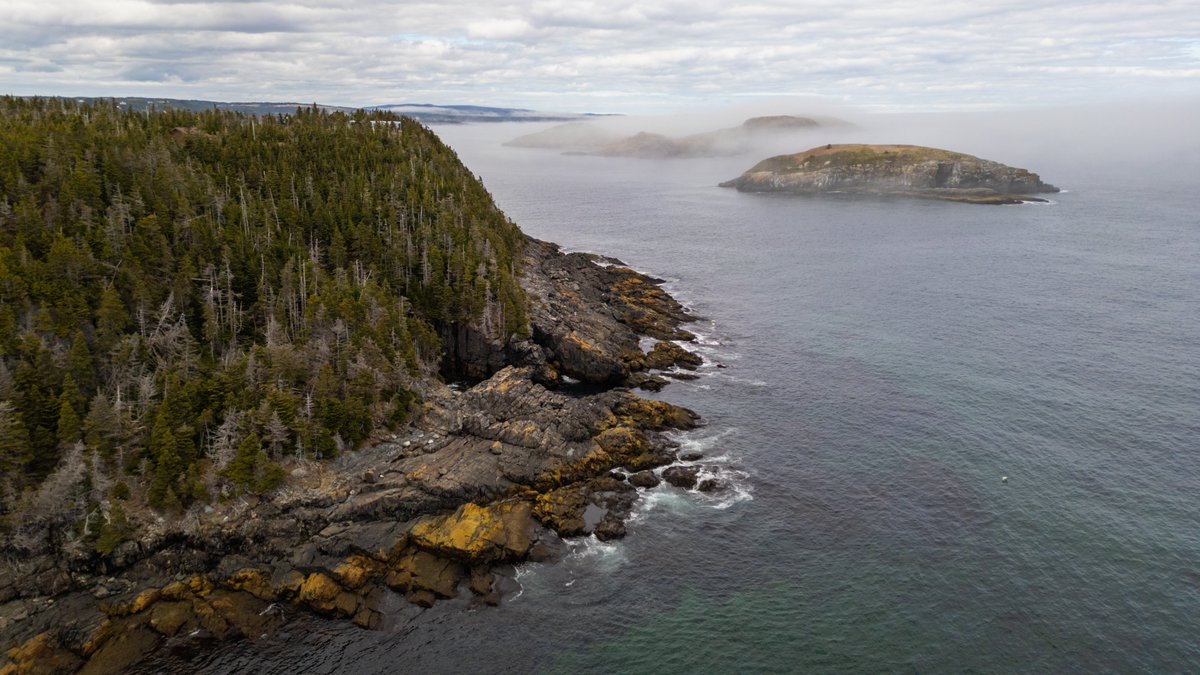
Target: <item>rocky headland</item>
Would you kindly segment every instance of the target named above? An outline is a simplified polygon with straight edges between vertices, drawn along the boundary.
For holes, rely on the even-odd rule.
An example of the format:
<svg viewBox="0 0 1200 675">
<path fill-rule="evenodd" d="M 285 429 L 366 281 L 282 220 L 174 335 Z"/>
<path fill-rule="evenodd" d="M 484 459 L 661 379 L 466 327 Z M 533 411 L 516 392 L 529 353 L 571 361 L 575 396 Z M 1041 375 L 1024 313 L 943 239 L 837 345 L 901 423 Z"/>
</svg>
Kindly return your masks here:
<svg viewBox="0 0 1200 675">
<path fill-rule="evenodd" d="M 817 147 L 797 154 L 775 156 L 760 162 L 738 177 L 719 185 L 747 192 L 770 192 L 800 194 L 838 194 L 911 197 L 980 204 L 1012 204 L 1045 200 L 1031 195 L 1058 192 L 1058 188 L 1043 182 L 1036 173 L 961 153 L 921 146 L 838 144 Z"/>
<path fill-rule="evenodd" d="M 634 272 L 616 260 L 560 251 L 556 245 L 529 239 L 523 252 L 521 284 L 529 300 L 528 337 L 508 336 L 483 324 L 462 326 L 441 336 L 447 352 L 442 372 L 460 375 L 466 382 L 451 386 L 431 377 L 420 382 L 421 408 L 409 424 L 331 462 L 292 460 L 282 486 L 267 495 L 239 497 L 157 520 L 104 556 L 92 549 L 8 557 L 0 572 L 0 673 L 43 672 L 120 673 L 165 645 L 185 649 L 225 639 L 264 639 L 294 611 L 309 611 L 371 628 L 379 624 L 381 603 L 392 593 L 421 606 L 468 593 L 480 604 L 499 604 L 505 590 L 496 566 L 561 556 L 563 537 L 592 536 L 606 540 L 621 537 L 639 489 L 659 484 L 659 469 L 676 461 L 676 447 L 662 432 L 695 427 L 701 420 L 690 410 L 636 396 L 631 388 L 659 389 L 665 382 L 660 371 L 694 368 L 701 360 L 675 342 L 694 339 L 681 325 L 692 319 L 660 286 L 662 281 Z M 677 485 L 694 486 L 695 475 L 663 477 Z M 647 352 L 639 347 L 646 336 L 661 341 Z"/>
<path fill-rule="evenodd" d="M 567 153 L 614 157 L 628 157 L 644 159 L 676 159 L 710 157 L 741 154 L 751 149 L 755 143 L 789 134 L 834 126 L 847 126 L 845 122 L 836 119 L 786 115 L 774 115 L 748 119 L 738 126 L 680 137 L 672 137 L 662 134 L 643 131 L 629 136 L 622 136 L 611 130 L 593 123 L 574 123 L 561 125 L 514 139 L 505 144 L 509 146 L 560 150 Z"/>
</svg>

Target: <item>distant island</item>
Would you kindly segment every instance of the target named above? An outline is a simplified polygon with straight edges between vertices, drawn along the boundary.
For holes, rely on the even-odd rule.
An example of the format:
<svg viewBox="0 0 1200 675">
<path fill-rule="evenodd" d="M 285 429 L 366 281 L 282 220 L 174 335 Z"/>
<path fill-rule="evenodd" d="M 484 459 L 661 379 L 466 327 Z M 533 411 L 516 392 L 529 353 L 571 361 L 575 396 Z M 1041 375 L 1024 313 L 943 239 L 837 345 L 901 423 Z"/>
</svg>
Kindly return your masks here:
<svg viewBox="0 0 1200 675">
<path fill-rule="evenodd" d="M 423 103 L 363 105 L 362 110 L 389 112 L 411 118 L 426 124 L 453 124 L 483 122 L 542 122 L 567 121 L 610 116 L 601 114 L 550 112 L 525 109 L 470 105 L 443 105 Z M 328 113 L 337 112 L 352 114 L 360 108 L 316 103 L 254 101 L 235 102 L 193 99 L 138 97 L 67 97 L 78 104 L 106 104 L 113 100 L 120 109 L 139 112 L 169 110 L 199 112 L 218 110 L 257 116 L 272 115 L 292 115 L 299 109 L 315 108 Z"/>
<path fill-rule="evenodd" d="M 778 192 L 798 194 L 850 194 L 911 197 L 982 204 L 1012 204 L 1044 200 L 1030 195 L 1059 192 L 1059 188 L 1043 182 L 1036 173 L 958 152 L 912 145 L 885 145 L 842 144 L 821 146 L 796 154 L 775 156 L 761 161 L 737 178 L 721 183 L 720 187 L 732 187 L 745 192 Z"/>
<path fill-rule="evenodd" d="M 783 134 L 808 131 L 829 126 L 848 126 L 846 122 L 834 119 L 786 115 L 774 115 L 748 119 L 739 126 L 674 138 L 659 133 L 641 132 L 628 136 L 623 136 L 611 129 L 586 122 L 577 121 L 519 137 L 505 144 L 512 147 L 551 149 L 573 154 L 650 159 L 709 157 L 740 154 L 749 150 L 753 142 Z"/>
</svg>

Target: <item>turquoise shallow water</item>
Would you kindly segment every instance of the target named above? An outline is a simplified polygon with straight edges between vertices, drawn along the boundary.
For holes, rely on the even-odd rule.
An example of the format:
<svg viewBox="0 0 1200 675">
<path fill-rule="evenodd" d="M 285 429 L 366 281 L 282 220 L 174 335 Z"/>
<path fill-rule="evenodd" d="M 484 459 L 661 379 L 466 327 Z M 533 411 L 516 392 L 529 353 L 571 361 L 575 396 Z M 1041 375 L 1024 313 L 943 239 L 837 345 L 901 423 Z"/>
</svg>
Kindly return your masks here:
<svg viewBox="0 0 1200 675">
<path fill-rule="evenodd" d="M 669 280 L 668 288 L 702 315 L 700 349 L 710 360 L 698 381 L 675 383 L 660 396 L 704 413 L 709 426 L 681 439 L 738 488 L 715 498 L 665 487 L 647 494 L 626 539 L 612 546 L 583 541 L 562 564 L 525 566 L 516 573 L 521 593 L 497 609 L 472 610 L 451 601 L 422 613 L 397 600 L 384 631 L 365 632 L 344 624 L 297 616 L 278 640 L 187 657 L 179 665 L 211 671 L 310 672 L 730 672 L 863 671 L 940 672 L 1184 671 L 1200 668 L 1200 272 L 1200 203 L 1186 170 L 1147 175 L 1052 157 L 1043 177 L 1070 189 L 1046 206 L 984 207 L 941 203 L 762 197 L 711 187 L 745 168 L 746 158 L 682 163 L 554 156 L 497 144 L 527 129 L 501 126 L 439 129 L 523 230 L 571 249 L 604 252 Z"/>
</svg>

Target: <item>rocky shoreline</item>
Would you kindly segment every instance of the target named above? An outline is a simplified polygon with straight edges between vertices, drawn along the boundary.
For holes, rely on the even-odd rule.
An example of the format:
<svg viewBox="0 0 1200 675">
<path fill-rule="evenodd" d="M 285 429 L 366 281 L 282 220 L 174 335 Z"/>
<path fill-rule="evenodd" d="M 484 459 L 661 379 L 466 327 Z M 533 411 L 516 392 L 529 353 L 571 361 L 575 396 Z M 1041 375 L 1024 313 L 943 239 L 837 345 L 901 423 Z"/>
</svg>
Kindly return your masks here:
<svg viewBox="0 0 1200 675">
<path fill-rule="evenodd" d="M 368 629 L 379 625 L 381 604 L 393 593 L 423 607 L 469 591 L 479 604 L 499 604 L 505 592 L 494 571 L 498 565 L 554 559 L 564 553 L 563 537 L 592 536 L 605 540 L 620 538 L 639 490 L 666 480 L 680 486 L 720 490 L 718 481 L 697 485 L 695 467 L 653 471 L 676 461 L 676 447 L 663 432 L 700 425 L 694 411 L 633 395 L 631 388 L 657 389 L 702 361 L 675 342 L 695 339 L 681 326 L 695 318 L 660 288 L 662 281 L 630 270 L 618 261 L 580 253 L 563 254 L 555 245 L 530 239 L 526 245 L 521 283 L 529 299 L 529 337 L 505 337 L 484 326 L 456 326 L 442 331 L 447 352 L 442 371 L 477 384 L 451 387 L 432 377 L 420 381 L 423 409 L 411 425 L 330 462 L 293 463 L 284 486 L 266 498 L 237 498 L 154 523 L 104 557 L 97 553 L 19 556 L 8 550 L 0 570 L 0 673 L 51 672 L 115 673 L 135 665 L 170 641 L 201 645 L 214 640 L 267 638 L 295 609 L 346 620 Z M 660 340 L 647 352 L 639 347 L 646 337 Z"/>
</svg>

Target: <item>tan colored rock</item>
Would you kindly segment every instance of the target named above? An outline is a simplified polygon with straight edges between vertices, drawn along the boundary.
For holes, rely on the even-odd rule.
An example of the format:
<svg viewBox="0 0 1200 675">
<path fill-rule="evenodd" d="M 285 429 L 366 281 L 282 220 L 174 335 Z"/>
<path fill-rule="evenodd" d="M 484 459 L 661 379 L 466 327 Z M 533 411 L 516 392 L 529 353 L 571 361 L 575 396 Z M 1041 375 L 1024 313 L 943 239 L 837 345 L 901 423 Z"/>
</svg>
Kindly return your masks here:
<svg viewBox="0 0 1200 675">
<path fill-rule="evenodd" d="M 212 610 L 226 622 L 230 630 L 250 639 L 256 639 L 271 631 L 277 623 L 277 615 L 266 611 L 268 603 L 248 593 L 236 591 L 215 591 L 207 601 Z"/>
<path fill-rule="evenodd" d="M 471 570 L 469 583 L 470 590 L 477 595 L 484 596 L 492 592 L 494 581 L 494 575 L 489 569 L 483 568 L 475 568 Z"/>
<path fill-rule="evenodd" d="M 101 611 L 111 617 L 121 617 L 139 613 L 145 610 L 160 599 L 161 593 L 160 589 L 150 588 L 140 592 L 130 600 L 123 602 L 101 603 Z"/>
<path fill-rule="evenodd" d="M 634 471 L 650 468 L 669 462 L 670 458 L 656 448 L 640 430 L 625 425 L 606 429 L 595 437 L 595 442 L 613 457 L 616 465 L 623 465 Z"/>
<path fill-rule="evenodd" d="M 425 608 L 432 607 L 436 600 L 435 596 L 432 592 L 424 590 L 414 590 L 408 594 L 407 599 L 412 603 Z"/>
<path fill-rule="evenodd" d="M 335 568 L 334 573 L 341 585 L 350 590 L 356 590 L 365 585 L 368 580 L 379 575 L 382 571 L 382 566 L 379 562 L 361 555 L 352 555 Z"/>
<path fill-rule="evenodd" d="M 183 582 L 178 581 L 167 585 L 161 591 L 161 599 L 168 601 L 180 601 L 190 599 L 193 595 L 191 590 L 187 584 Z"/>
<path fill-rule="evenodd" d="M 352 616 L 356 614 L 360 603 L 360 598 L 355 594 L 348 591 L 341 591 L 334 599 L 333 604 L 335 613 L 340 616 Z"/>
<path fill-rule="evenodd" d="M 522 501 L 509 501 L 485 506 L 467 503 L 448 516 L 436 517 L 420 523 L 411 530 L 410 535 L 414 544 L 439 555 L 471 563 L 490 563 L 523 558 L 531 545 L 532 511 L 531 505 Z"/>
<path fill-rule="evenodd" d="M 262 600 L 273 601 L 277 599 L 277 595 L 271 583 L 270 573 L 266 570 L 258 568 L 244 568 L 234 573 L 224 584 L 229 589 L 246 592 Z"/>
<path fill-rule="evenodd" d="M 307 577 L 299 592 L 299 600 L 317 612 L 328 614 L 333 613 L 337 606 L 336 602 L 338 594 L 344 591 L 333 579 L 321 572 L 315 572 Z"/>
<path fill-rule="evenodd" d="M 188 602 L 168 602 L 158 602 L 151 611 L 146 625 L 167 638 L 176 635 L 183 626 L 190 622 L 194 622 L 196 618 L 192 610 L 192 604 Z"/>
<path fill-rule="evenodd" d="M 83 663 L 79 657 L 62 647 L 54 633 L 44 632 L 17 647 L 11 649 L 5 654 L 12 662 L 0 670 L 0 674 L 31 674 L 73 672 Z"/>
<path fill-rule="evenodd" d="M 576 536 L 584 533 L 585 527 L 583 516 L 587 505 L 584 487 L 578 484 L 573 484 L 540 495 L 536 500 L 533 514 L 542 524 L 555 530 L 560 536 Z"/>
<path fill-rule="evenodd" d="M 419 549 L 410 549 L 400 557 L 392 571 L 387 576 L 385 582 L 392 590 L 401 591 L 424 590 L 445 598 L 454 597 L 458 585 L 465 573 L 463 567 L 458 563 Z"/>
<path fill-rule="evenodd" d="M 279 598 L 293 598 L 299 594 L 305 582 L 305 576 L 301 572 L 294 570 L 289 570 L 273 581 L 272 586 L 273 591 Z"/>
<path fill-rule="evenodd" d="M 186 583 L 189 589 L 195 596 L 202 597 L 208 596 L 214 589 L 214 585 L 208 577 L 200 575 L 196 575 L 188 579 Z"/>
<path fill-rule="evenodd" d="M 665 370 L 677 365 L 684 368 L 695 368 L 703 364 L 702 358 L 673 342 L 663 340 L 657 343 L 643 359 L 643 366 L 648 369 Z"/>
<path fill-rule="evenodd" d="M 121 673 L 142 660 L 157 647 L 162 638 L 155 632 L 137 623 L 125 623 L 120 631 L 102 644 L 78 672 L 82 675 L 107 675 L 113 673 Z"/>
</svg>

